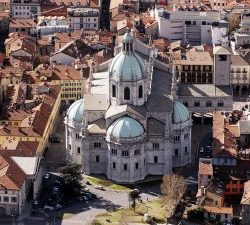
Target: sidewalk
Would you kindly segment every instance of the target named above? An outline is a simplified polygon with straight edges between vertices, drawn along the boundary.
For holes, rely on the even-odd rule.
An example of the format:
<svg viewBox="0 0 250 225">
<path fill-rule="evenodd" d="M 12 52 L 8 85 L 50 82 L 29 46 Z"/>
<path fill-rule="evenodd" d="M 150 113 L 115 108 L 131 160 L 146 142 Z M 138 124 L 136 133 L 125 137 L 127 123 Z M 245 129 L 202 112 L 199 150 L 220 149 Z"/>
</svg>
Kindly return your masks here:
<svg viewBox="0 0 250 225">
<path fill-rule="evenodd" d="M 22 213 L 20 214 L 16 220 L 17 221 L 21 221 L 30 216 L 32 208 L 32 203 L 30 202 L 28 203 L 26 202 L 23 209 Z"/>
</svg>

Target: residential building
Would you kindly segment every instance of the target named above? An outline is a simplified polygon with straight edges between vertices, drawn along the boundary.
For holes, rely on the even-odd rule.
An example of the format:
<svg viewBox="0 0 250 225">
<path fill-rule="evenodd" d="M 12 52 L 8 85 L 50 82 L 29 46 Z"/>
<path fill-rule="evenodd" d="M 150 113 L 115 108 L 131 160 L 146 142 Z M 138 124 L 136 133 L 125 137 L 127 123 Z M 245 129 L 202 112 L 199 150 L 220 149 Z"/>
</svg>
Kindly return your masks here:
<svg viewBox="0 0 250 225">
<path fill-rule="evenodd" d="M 219 222 L 227 224 L 227 223 L 231 223 L 233 218 L 233 208 L 229 207 L 218 207 L 208 206 L 204 206 L 204 215 L 205 219 L 212 220 L 218 222 L 219 220 Z"/>
<path fill-rule="evenodd" d="M 43 170 L 41 164 L 41 158 L 36 155 L 37 150 L 39 142 L 19 141 L 13 141 L 9 140 L 0 150 L 0 163 L 1 167 L 0 188 L 0 215 L 18 216 L 23 212 L 24 206 L 29 196 L 31 199 L 35 199 L 39 193 L 42 180 L 42 174 Z"/>
<path fill-rule="evenodd" d="M 66 146 L 67 152 L 66 158 L 69 163 L 76 163 L 82 166 L 83 172 L 87 174 L 106 174 L 109 179 L 123 183 L 132 183 L 143 179 L 148 175 L 163 175 L 172 173 L 172 168 L 183 167 L 191 162 L 191 134 L 192 120 L 187 108 L 177 99 L 176 77 L 173 75 L 172 87 L 161 86 L 163 81 L 160 77 L 167 79 L 166 68 L 157 61 L 153 64 L 154 58 L 150 59 L 146 68 L 145 61 L 135 51 L 139 46 L 129 30 L 123 37 L 121 46 L 117 46 L 115 58 L 101 64 L 93 64 L 90 70 L 88 91 L 82 98 L 71 105 L 65 117 Z M 149 49 L 149 53 L 147 57 L 153 54 L 153 48 Z M 119 53 L 117 48 L 122 49 Z"/>
<path fill-rule="evenodd" d="M 10 0 L 10 16 L 13 18 L 24 18 L 26 19 L 33 18 L 40 13 L 40 4 L 39 0 Z"/>
<path fill-rule="evenodd" d="M 1 9 L 0 12 L 0 34 L 8 34 L 9 32 L 9 24 L 10 22 L 9 17 L 9 13 L 7 12 L 1 12 Z"/>
<path fill-rule="evenodd" d="M 209 36 L 207 35 L 211 30 L 211 25 L 218 24 L 220 27 L 220 13 L 216 11 L 207 11 L 203 12 L 197 11 L 166 11 L 163 9 L 155 9 L 152 13 L 158 23 L 158 36 L 166 38 L 170 40 L 181 40 L 188 43 L 196 44 L 200 44 L 203 36 Z"/>
<path fill-rule="evenodd" d="M 0 116 L 0 123 L 2 124 L 0 127 L 0 147 L 3 147 L 7 143 L 11 141 L 34 141 L 39 142 L 37 150 L 37 155 L 42 155 L 44 151 L 47 147 L 49 135 L 52 133 L 59 112 L 61 100 L 61 87 L 44 83 L 37 85 L 31 85 L 23 83 L 20 84 L 10 85 L 7 90 L 6 99 L 2 108 Z"/>
<path fill-rule="evenodd" d="M 174 54 L 173 64 L 175 68 L 177 78 L 178 78 L 180 83 L 184 83 L 184 84 L 188 83 L 195 84 L 213 84 L 214 82 L 213 71 L 213 59 L 209 53 L 210 52 L 206 52 L 202 51 L 203 52 L 195 51 L 189 51 L 185 53 L 174 53 L 175 55 Z"/>
<path fill-rule="evenodd" d="M 213 176 L 213 172 L 212 161 L 211 159 L 201 158 L 200 157 L 199 161 L 198 182 L 198 189 L 203 187 L 203 189 L 209 185 L 211 180 L 212 180 Z"/>
<path fill-rule="evenodd" d="M 0 3 L 0 10 L 1 12 L 9 10 L 10 1 L 8 0 L 2 0 Z"/>
<path fill-rule="evenodd" d="M 241 55 L 232 55 L 231 58 L 231 82 L 233 86 L 234 94 L 235 95 L 240 95 L 240 96 L 248 93 L 249 86 L 250 82 L 250 77 L 249 65 L 244 59 Z"/>
<path fill-rule="evenodd" d="M 201 123 L 203 123 L 203 115 L 207 113 L 211 113 L 216 110 L 220 110 L 231 111 L 233 102 L 232 95 L 232 91 L 230 75 L 231 67 L 231 56 L 229 51 L 223 47 L 213 47 L 215 48 L 205 51 L 191 50 L 184 52 L 173 52 L 172 56 L 173 62 L 173 67 L 179 78 L 179 89 L 178 94 L 184 105 L 188 107 L 190 111 L 199 113 L 201 116 Z"/>
<path fill-rule="evenodd" d="M 76 70 L 74 66 L 58 65 L 50 66 L 46 64 L 42 64 L 37 67 L 34 71 L 26 73 L 25 78 L 27 82 L 34 83 L 39 83 L 46 82 L 52 85 L 59 85 L 62 87 L 61 96 L 61 103 L 64 105 L 68 105 L 73 103 L 73 102 L 82 98 L 84 93 L 86 93 L 87 81 L 89 74 L 90 69 L 86 64 L 84 68 Z"/>
<path fill-rule="evenodd" d="M 68 15 L 67 19 L 69 26 L 69 30 L 72 31 L 79 29 L 85 28 L 90 29 L 99 30 L 100 24 L 100 13 L 99 9 L 89 8 L 77 8 L 75 9 L 68 9 Z"/>
<path fill-rule="evenodd" d="M 242 208 L 241 207 L 242 219 L 242 225 L 248 225 L 250 222 L 250 215 L 249 217 L 250 213 L 250 181 L 248 181 L 244 183 L 244 192 L 242 196 L 241 202 L 241 206 Z"/>
<path fill-rule="evenodd" d="M 62 47 L 50 57 L 50 61 L 51 65 L 53 64 L 72 65 L 78 59 L 83 58 L 87 55 L 91 55 L 89 54 L 93 53 L 93 49 L 89 46 L 82 40 L 76 40 L 70 42 L 64 46 Z"/>
<path fill-rule="evenodd" d="M 28 34 L 30 35 L 34 35 L 36 32 L 36 24 L 34 20 L 35 19 L 26 19 L 12 18 L 11 20 L 10 18 L 9 31 L 11 33 L 15 33 L 13 32 L 19 33 L 23 32 Z"/>
</svg>

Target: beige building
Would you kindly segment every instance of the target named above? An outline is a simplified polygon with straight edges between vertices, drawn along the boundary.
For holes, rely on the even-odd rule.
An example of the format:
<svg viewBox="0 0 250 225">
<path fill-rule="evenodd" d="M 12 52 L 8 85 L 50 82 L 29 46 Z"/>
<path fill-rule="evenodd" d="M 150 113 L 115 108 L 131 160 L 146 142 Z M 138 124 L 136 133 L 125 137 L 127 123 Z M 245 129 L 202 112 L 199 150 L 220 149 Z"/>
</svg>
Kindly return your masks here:
<svg viewBox="0 0 250 225">
<path fill-rule="evenodd" d="M 34 71 L 26 73 L 26 78 L 32 83 L 39 83 L 46 82 L 52 85 L 60 85 L 62 88 L 61 95 L 61 99 L 62 103 L 67 105 L 72 103 L 77 100 L 82 98 L 84 92 L 86 92 L 85 88 L 87 85 L 89 74 L 90 68 L 85 64 L 85 68 L 77 69 L 73 66 L 59 65 L 53 65 L 52 67 L 46 64 L 40 64 Z"/>
<path fill-rule="evenodd" d="M 241 200 L 241 204 L 242 210 L 241 209 L 242 215 L 242 223 L 243 225 L 247 225 L 250 224 L 250 181 L 248 181 L 244 183 L 244 192 Z"/>
<path fill-rule="evenodd" d="M 213 60 L 209 53 L 209 52 L 188 51 L 188 52 L 181 54 L 183 53 L 174 53 L 174 57 L 173 64 L 176 72 L 177 78 L 178 78 L 180 83 L 199 84 L 212 84 L 214 80 L 213 75 Z"/>
<path fill-rule="evenodd" d="M 250 83 L 250 79 L 249 64 L 245 61 L 241 55 L 232 55 L 231 58 L 231 82 L 233 86 L 234 93 L 235 95 L 239 95 L 246 94 L 248 91 Z"/>
<path fill-rule="evenodd" d="M 61 87 L 57 85 L 50 85 L 46 83 L 42 83 L 38 85 L 30 85 L 24 83 L 8 86 L 6 100 L 2 108 L 0 116 L 0 149 L 8 143 L 14 141 L 33 141 L 39 142 L 37 150 L 37 155 L 42 155 L 48 143 L 49 136 L 52 132 L 58 116 L 61 102 Z"/>
</svg>

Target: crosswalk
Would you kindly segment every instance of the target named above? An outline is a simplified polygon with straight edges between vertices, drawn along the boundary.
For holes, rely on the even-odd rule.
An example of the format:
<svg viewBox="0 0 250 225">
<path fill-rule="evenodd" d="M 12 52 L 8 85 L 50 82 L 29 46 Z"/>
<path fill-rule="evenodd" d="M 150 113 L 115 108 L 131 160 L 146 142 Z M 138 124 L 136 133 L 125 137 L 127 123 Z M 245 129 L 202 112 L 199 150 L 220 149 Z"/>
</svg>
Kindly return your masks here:
<svg viewBox="0 0 250 225">
<path fill-rule="evenodd" d="M 66 224 L 73 224 L 71 225 L 78 224 L 84 224 L 84 221 L 75 219 L 66 219 L 62 221 L 62 225 L 65 221 Z M 27 219 L 31 221 L 45 221 L 45 218 L 43 217 L 38 217 L 32 216 L 34 217 L 28 217 Z"/>
<path fill-rule="evenodd" d="M 46 219 L 43 217 L 29 217 L 26 219 L 30 220 L 37 221 L 43 221 Z"/>
</svg>

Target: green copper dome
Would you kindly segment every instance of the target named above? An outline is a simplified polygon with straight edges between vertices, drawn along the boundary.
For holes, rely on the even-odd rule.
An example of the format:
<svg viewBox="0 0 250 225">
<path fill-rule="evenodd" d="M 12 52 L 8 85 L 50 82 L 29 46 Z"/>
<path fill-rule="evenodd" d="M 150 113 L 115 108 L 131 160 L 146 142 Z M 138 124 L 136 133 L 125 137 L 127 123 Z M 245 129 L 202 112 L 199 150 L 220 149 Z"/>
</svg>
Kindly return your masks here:
<svg viewBox="0 0 250 225">
<path fill-rule="evenodd" d="M 82 121 L 84 108 L 84 100 L 82 99 L 79 100 L 75 101 L 69 108 L 67 112 L 67 113 L 66 117 L 67 116 L 69 120 L 80 122 Z"/>
<path fill-rule="evenodd" d="M 144 128 L 143 127 L 138 121 L 133 118 L 129 117 L 122 117 L 118 119 L 111 124 L 108 129 L 107 132 L 110 136 L 112 136 L 116 138 L 134 138 L 142 136 L 144 132 Z"/>
<path fill-rule="evenodd" d="M 144 62 L 140 56 L 136 53 L 134 52 L 133 47 L 133 37 L 129 31 L 124 35 L 123 40 L 123 50 L 113 58 L 109 71 L 110 77 L 118 81 L 135 81 L 143 79 L 146 75 L 146 67 Z"/>
<path fill-rule="evenodd" d="M 174 124 L 177 124 L 185 122 L 189 120 L 190 116 L 188 109 L 180 102 L 176 100 L 175 102 L 174 100 L 173 115 L 173 120 Z"/>
</svg>

